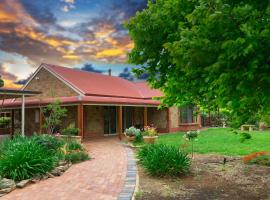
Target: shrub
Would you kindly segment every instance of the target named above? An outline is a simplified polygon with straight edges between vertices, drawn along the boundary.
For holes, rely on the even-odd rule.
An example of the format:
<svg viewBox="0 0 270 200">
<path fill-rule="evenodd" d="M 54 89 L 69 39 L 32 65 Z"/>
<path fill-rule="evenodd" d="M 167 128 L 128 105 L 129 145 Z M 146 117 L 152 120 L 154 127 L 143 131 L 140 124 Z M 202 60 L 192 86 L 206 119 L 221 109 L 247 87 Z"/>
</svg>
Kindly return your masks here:
<svg viewBox="0 0 270 200">
<path fill-rule="evenodd" d="M 256 164 L 270 166 L 270 152 L 262 151 L 260 152 L 256 152 L 244 157 L 243 159 L 244 163 L 249 164 Z"/>
<path fill-rule="evenodd" d="M 57 153 L 60 147 L 63 146 L 64 142 L 63 141 L 58 139 L 53 136 L 49 135 L 34 135 L 32 139 L 38 144 L 44 148 L 47 152 L 53 154 Z"/>
<path fill-rule="evenodd" d="M 143 135 L 148 136 L 156 136 L 158 134 L 156 128 L 152 126 L 145 126 L 144 129 Z"/>
<path fill-rule="evenodd" d="M 175 146 L 169 146 L 162 144 L 156 144 L 152 145 L 148 145 L 144 146 L 140 149 L 138 154 L 139 162 L 147 171 L 150 175 L 157 176 L 177 176 L 181 174 L 187 173 L 189 170 L 190 164 L 190 160 L 187 154 L 181 151 Z"/>
<path fill-rule="evenodd" d="M 70 136 L 74 136 L 78 135 L 79 131 L 79 130 L 80 129 L 75 127 L 75 123 L 70 124 L 67 128 L 66 128 L 63 130 L 61 134 L 64 135 Z"/>
<path fill-rule="evenodd" d="M 125 135 L 128 136 L 132 137 L 133 136 L 137 136 L 141 134 L 140 130 L 132 126 L 131 127 L 125 130 Z"/>
<path fill-rule="evenodd" d="M 87 152 L 83 151 L 71 151 L 73 152 L 69 152 L 65 157 L 65 160 L 70 162 L 73 163 L 78 163 L 84 161 L 91 159 L 90 158 Z"/>
<path fill-rule="evenodd" d="M 67 147 L 68 151 L 77 150 L 85 151 L 84 150 L 84 149 L 81 144 L 76 141 L 71 141 L 67 143 Z"/>
<path fill-rule="evenodd" d="M 197 138 L 199 134 L 199 131 L 189 131 L 185 133 L 184 138 L 187 140 L 191 141 Z"/>
<path fill-rule="evenodd" d="M 54 155 L 49 153 L 43 146 L 36 142 L 36 139 L 23 137 L 18 136 L 13 139 L 6 140 L 1 147 L 0 164 L 0 175 L 3 177 L 12 179 L 18 181 L 31 178 L 35 176 L 43 175 L 47 172 L 52 170 L 58 162 L 58 158 Z"/>
<path fill-rule="evenodd" d="M 240 141 L 243 142 L 246 140 L 248 140 L 252 138 L 251 134 L 250 134 L 246 132 L 242 132 L 241 134 L 240 132 L 240 138 L 241 136 Z"/>
<path fill-rule="evenodd" d="M 9 117 L 0 117 L 0 128 L 5 128 L 10 124 L 11 118 Z"/>
</svg>

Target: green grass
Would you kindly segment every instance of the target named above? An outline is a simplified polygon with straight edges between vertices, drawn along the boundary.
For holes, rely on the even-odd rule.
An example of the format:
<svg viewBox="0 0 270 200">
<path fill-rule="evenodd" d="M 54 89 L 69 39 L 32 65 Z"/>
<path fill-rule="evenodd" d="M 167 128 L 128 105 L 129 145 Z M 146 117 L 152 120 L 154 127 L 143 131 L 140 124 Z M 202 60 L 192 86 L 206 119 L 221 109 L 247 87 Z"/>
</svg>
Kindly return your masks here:
<svg viewBox="0 0 270 200">
<path fill-rule="evenodd" d="M 249 132 L 252 137 L 250 140 L 246 140 L 245 142 L 241 142 L 241 138 L 240 134 L 237 135 L 231 132 L 229 128 L 212 128 L 202 131 L 199 135 L 197 141 L 194 141 L 194 152 L 205 154 L 212 153 L 212 154 L 233 155 L 246 155 L 254 152 L 263 151 L 270 151 L 270 131 L 255 131 Z M 183 133 L 171 133 L 173 134 L 161 135 L 158 140 L 158 143 L 173 145 L 176 145 L 181 147 L 185 146 L 185 143 L 190 144 L 186 147 L 189 152 L 191 151 L 191 143 L 183 138 Z"/>
</svg>

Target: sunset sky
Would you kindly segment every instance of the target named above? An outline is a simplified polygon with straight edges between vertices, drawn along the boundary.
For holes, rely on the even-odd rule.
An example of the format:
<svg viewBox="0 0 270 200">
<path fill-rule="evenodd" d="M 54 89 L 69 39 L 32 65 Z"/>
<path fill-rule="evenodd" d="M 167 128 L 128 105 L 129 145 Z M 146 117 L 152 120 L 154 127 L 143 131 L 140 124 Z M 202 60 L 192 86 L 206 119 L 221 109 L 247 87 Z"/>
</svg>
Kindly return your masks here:
<svg viewBox="0 0 270 200">
<path fill-rule="evenodd" d="M 75 68 L 81 68 L 87 63 L 91 63 L 95 69 L 107 71 L 110 67 L 115 76 L 126 67 L 134 67 L 127 64 L 127 57 L 126 53 L 134 46 L 123 26 L 123 22 L 135 15 L 136 11 L 140 10 L 146 7 L 146 0 L 0 0 L 0 73 L 5 82 L 5 87 L 20 87 L 16 82 L 26 79 L 43 62 Z"/>
</svg>

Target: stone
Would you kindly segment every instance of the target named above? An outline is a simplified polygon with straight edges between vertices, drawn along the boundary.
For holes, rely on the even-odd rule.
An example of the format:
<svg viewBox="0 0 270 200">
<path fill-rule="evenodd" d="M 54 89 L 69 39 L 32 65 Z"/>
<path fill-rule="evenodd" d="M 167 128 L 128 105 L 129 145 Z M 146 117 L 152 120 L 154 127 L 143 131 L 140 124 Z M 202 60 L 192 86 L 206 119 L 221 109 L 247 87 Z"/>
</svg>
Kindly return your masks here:
<svg viewBox="0 0 270 200">
<path fill-rule="evenodd" d="M 8 193 L 12 191 L 16 188 L 16 184 L 13 180 L 4 178 L 5 179 L 1 179 L 0 182 L 0 196 L 3 196 Z"/>
<path fill-rule="evenodd" d="M 56 167 L 55 169 L 50 172 L 53 176 L 61 176 L 63 173 L 62 169 L 59 169 L 59 167 Z"/>
<path fill-rule="evenodd" d="M 50 173 L 47 173 L 48 178 L 54 178 L 55 176 Z"/>
<path fill-rule="evenodd" d="M 67 161 L 60 161 L 58 165 L 60 166 L 64 166 L 64 165 L 68 164 Z"/>
<path fill-rule="evenodd" d="M 43 176 L 42 175 L 42 180 L 45 180 L 49 178 L 48 174 L 47 174 Z"/>
<path fill-rule="evenodd" d="M 28 179 L 24 180 L 23 180 L 17 183 L 16 186 L 18 188 L 23 188 L 28 184 L 30 183 L 30 180 Z"/>
<path fill-rule="evenodd" d="M 41 177 L 39 176 L 37 176 L 31 179 L 32 184 L 33 183 L 36 183 L 40 181 L 41 179 Z"/>
</svg>

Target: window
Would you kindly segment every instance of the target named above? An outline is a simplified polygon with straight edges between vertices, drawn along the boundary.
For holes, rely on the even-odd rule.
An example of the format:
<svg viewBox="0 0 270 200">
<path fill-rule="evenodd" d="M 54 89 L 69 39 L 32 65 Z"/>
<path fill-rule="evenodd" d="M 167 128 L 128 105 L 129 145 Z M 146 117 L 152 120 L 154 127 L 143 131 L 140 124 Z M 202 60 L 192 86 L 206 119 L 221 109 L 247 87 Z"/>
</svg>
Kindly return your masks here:
<svg viewBox="0 0 270 200">
<path fill-rule="evenodd" d="M 197 121 L 196 110 L 196 106 L 190 105 L 188 106 L 182 107 L 180 110 L 180 123 L 196 123 Z"/>
</svg>

